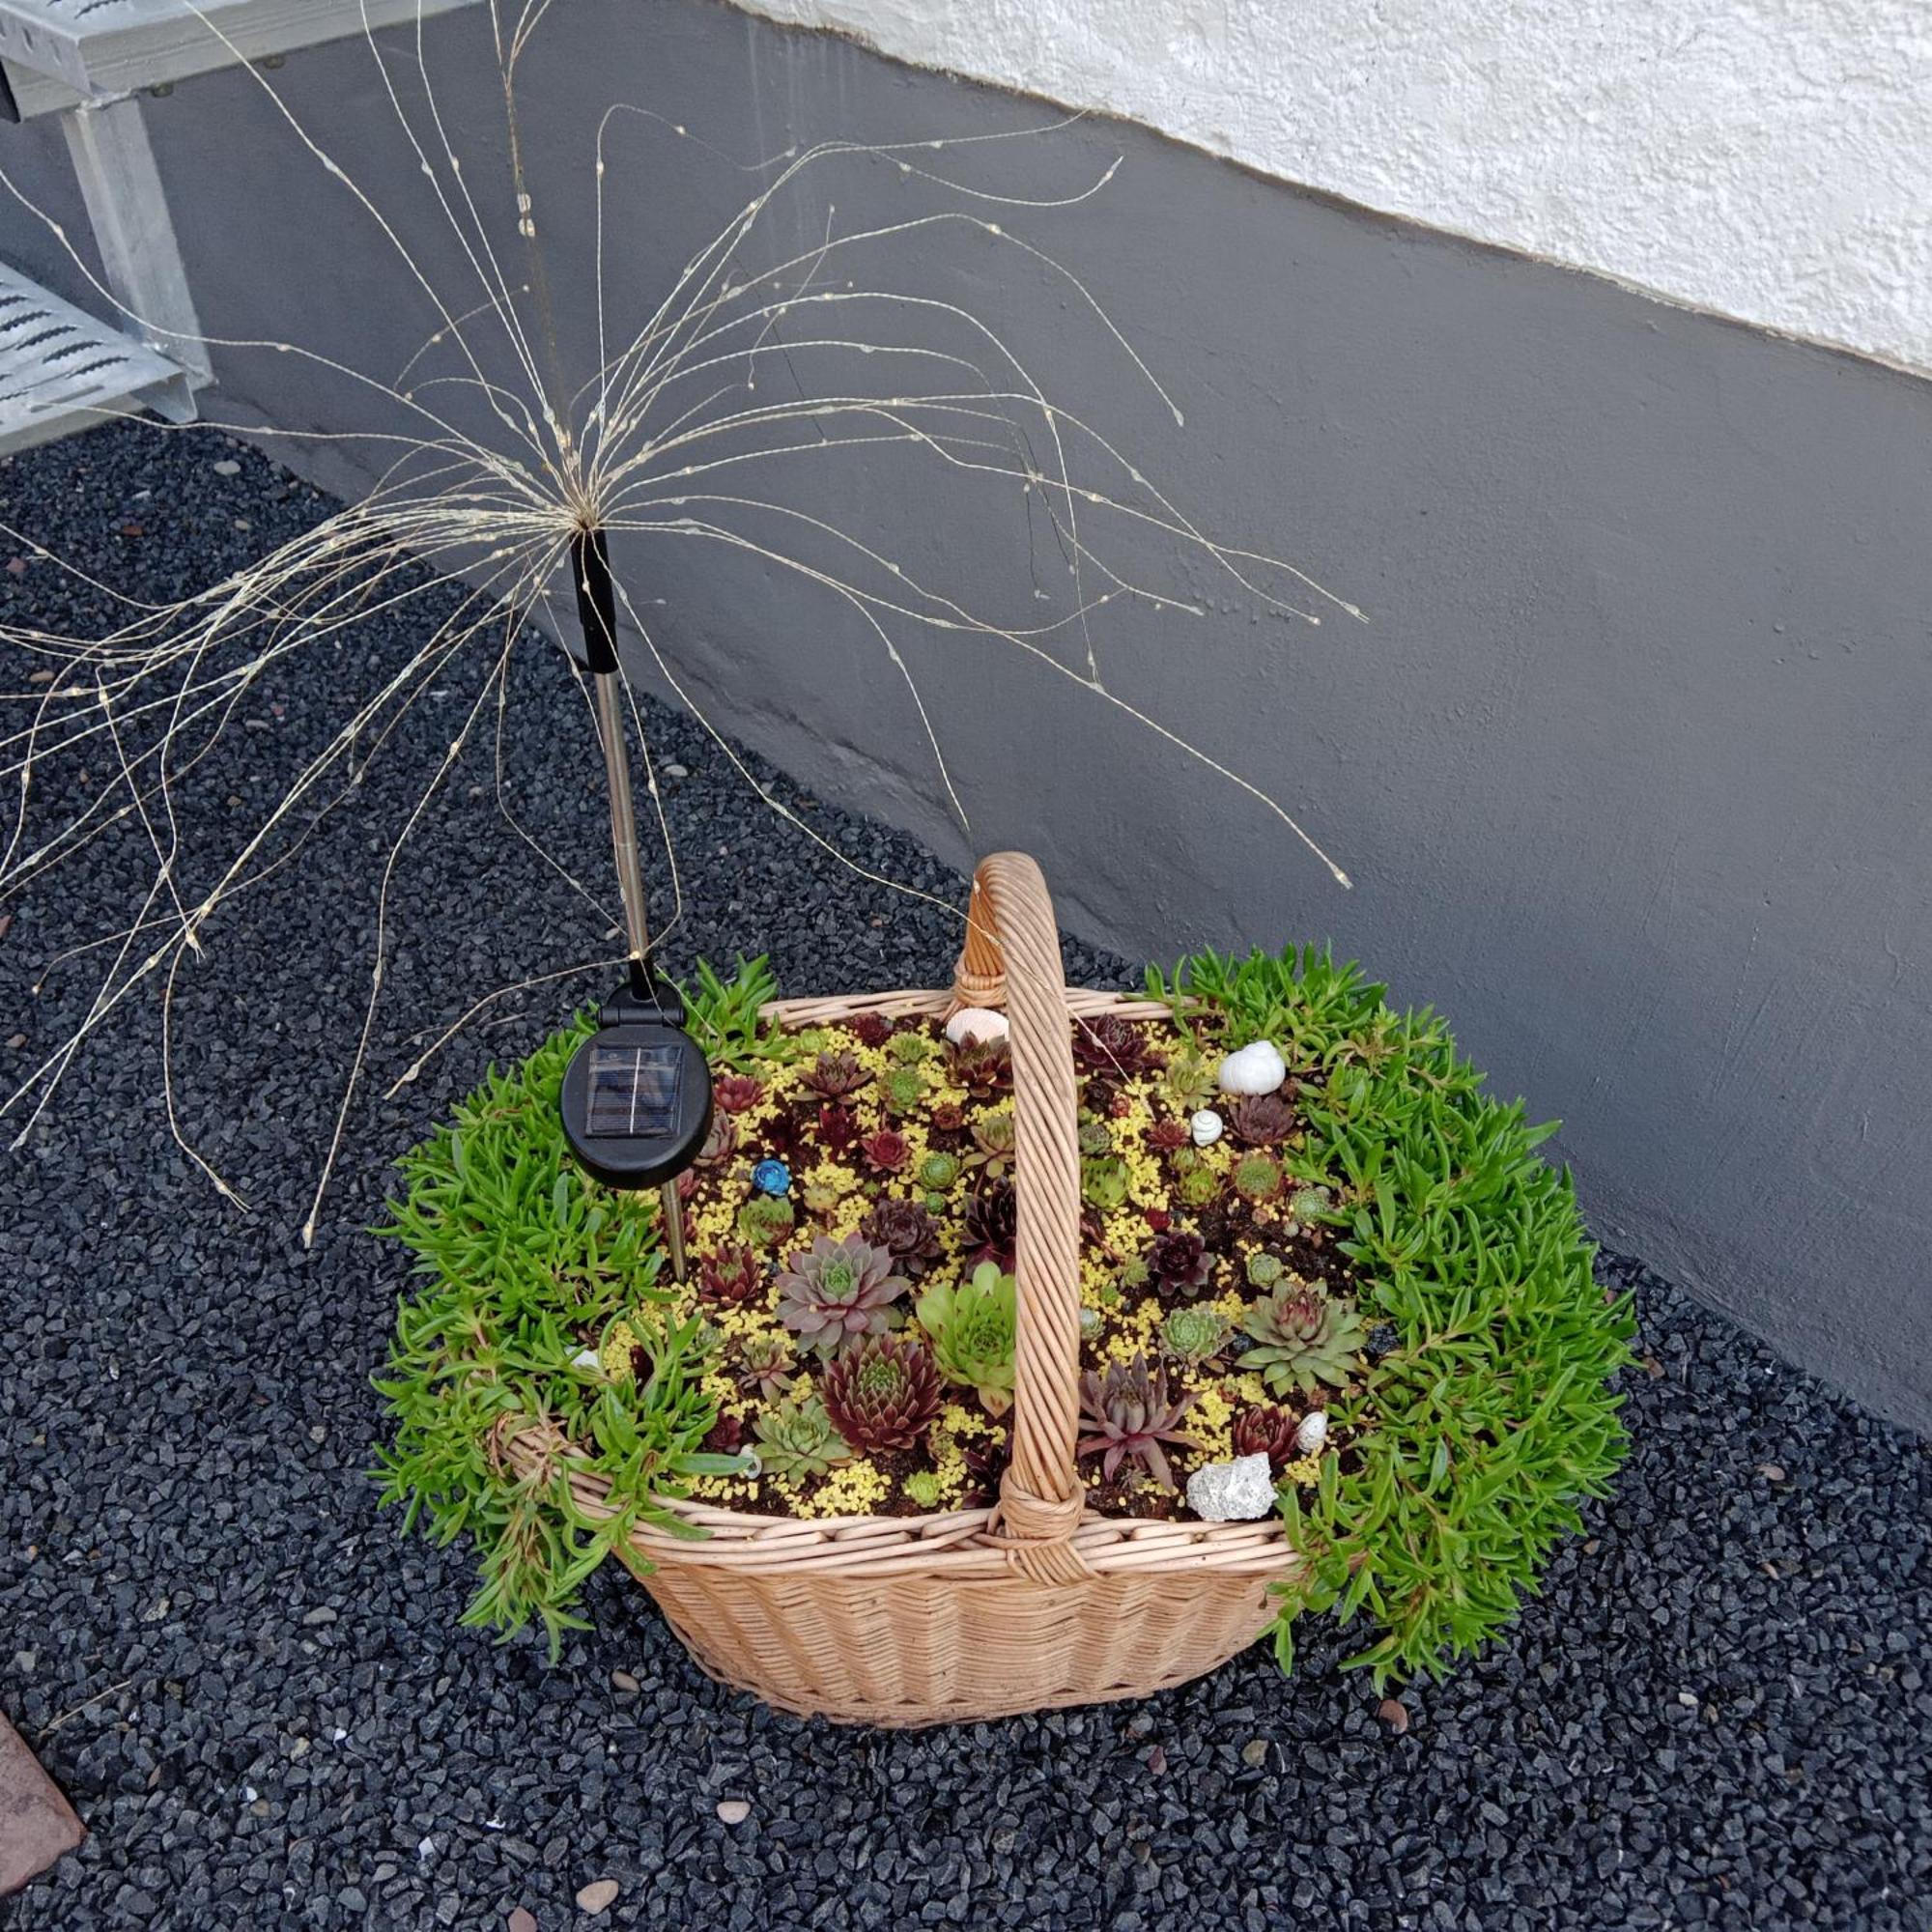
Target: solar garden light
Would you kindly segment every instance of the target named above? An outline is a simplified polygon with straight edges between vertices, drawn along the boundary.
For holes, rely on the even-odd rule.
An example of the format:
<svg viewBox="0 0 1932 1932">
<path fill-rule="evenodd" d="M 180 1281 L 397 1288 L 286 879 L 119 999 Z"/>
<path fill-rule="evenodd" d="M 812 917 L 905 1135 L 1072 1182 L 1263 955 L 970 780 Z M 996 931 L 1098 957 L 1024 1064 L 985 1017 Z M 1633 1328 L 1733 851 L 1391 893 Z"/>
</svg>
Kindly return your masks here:
<svg viewBox="0 0 1932 1932">
<path fill-rule="evenodd" d="M 710 1068 L 699 1047 L 683 1029 L 683 1003 L 653 968 L 624 724 L 622 684 L 616 649 L 615 602 L 605 531 L 597 526 L 581 532 L 572 545 L 578 602 L 609 788 L 613 850 L 629 939 L 630 978 L 600 1007 L 597 1029 L 578 1047 L 565 1071 L 559 1101 L 565 1138 L 575 1158 L 591 1177 L 616 1189 L 660 1188 L 667 1242 L 675 1277 L 682 1282 L 687 1272 L 678 1177 L 693 1165 L 708 1135 L 713 1113 Z"/>
</svg>

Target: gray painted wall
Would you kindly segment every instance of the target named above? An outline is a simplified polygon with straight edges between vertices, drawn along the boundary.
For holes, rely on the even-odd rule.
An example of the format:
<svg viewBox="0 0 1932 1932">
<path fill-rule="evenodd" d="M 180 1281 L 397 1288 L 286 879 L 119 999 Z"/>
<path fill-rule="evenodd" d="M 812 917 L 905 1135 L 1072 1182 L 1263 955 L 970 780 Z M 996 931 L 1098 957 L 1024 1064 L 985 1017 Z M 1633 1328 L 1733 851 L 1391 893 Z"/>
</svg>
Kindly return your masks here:
<svg viewBox="0 0 1932 1932">
<path fill-rule="evenodd" d="M 1344 895 L 1251 804 L 1063 682 L 1008 658 L 917 656 L 974 821 L 970 842 L 941 815 L 910 712 L 854 620 L 778 575 L 695 545 L 619 557 L 715 717 L 830 796 L 908 822 L 951 858 L 1015 842 L 1040 854 L 1069 924 L 1135 953 L 1327 935 L 1412 1001 L 1437 1004 L 1498 1087 L 1557 1117 L 1594 1225 L 1884 1414 L 1931 1425 L 1932 845 L 1925 773 L 1932 764 L 1932 385 L 1646 300 L 1596 280 L 1358 213 L 1118 126 L 1093 122 L 991 160 L 1000 181 L 1057 191 L 1119 153 L 1127 164 L 1096 203 L 1015 222 L 1084 278 L 1182 402 L 1184 433 L 1079 328 L 1050 281 L 960 235 L 912 242 L 906 272 L 1020 319 L 1048 387 L 1120 430 L 1169 490 L 1232 541 L 1285 552 L 1368 609 L 1372 627 L 1286 628 L 1151 544 L 1135 566 L 1214 600 L 1204 621 L 1110 611 L 1102 654 L 1115 686 L 1284 799 L 1357 879 Z M 892 139 L 1036 124 L 1041 110 L 690 0 L 558 0 L 524 83 L 567 356 L 589 366 L 589 124 L 611 99 L 651 105 L 743 157 L 835 134 Z M 363 367 L 395 370 L 427 330 L 425 304 L 395 277 L 368 219 L 314 171 L 245 75 L 185 83 L 150 117 L 207 326 L 215 334 L 291 336 Z M 815 500 L 907 558 L 949 556 L 984 606 L 1022 611 L 1037 565 L 1011 519 L 928 504 L 880 469 L 821 476 Z M 350 44 L 294 58 L 278 81 L 456 283 L 366 51 Z M 615 309 L 633 308 L 744 191 L 664 144 L 630 151 L 635 189 L 613 198 Z M 223 408 L 315 431 L 372 425 L 381 412 L 290 356 L 225 356 Z M 488 160 L 493 90 L 477 16 L 432 27 L 438 91 Z M 41 128 L 0 131 L 0 158 L 39 191 L 68 203 L 58 141 Z M 9 211 L 0 237 L 9 257 L 70 285 L 44 238 Z M 335 488 L 368 473 L 336 443 L 292 452 Z M 878 171 L 839 207 L 891 209 L 895 186 Z"/>
</svg>

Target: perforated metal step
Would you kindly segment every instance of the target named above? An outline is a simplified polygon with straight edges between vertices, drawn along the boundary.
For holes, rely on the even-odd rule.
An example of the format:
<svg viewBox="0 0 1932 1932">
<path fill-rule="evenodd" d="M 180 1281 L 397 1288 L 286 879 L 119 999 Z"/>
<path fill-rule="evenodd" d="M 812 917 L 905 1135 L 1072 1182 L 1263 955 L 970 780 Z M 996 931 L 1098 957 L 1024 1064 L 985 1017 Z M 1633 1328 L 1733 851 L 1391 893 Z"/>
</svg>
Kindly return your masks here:
<svg viewBox="0 0 1932 1932">
<path fill-rule="evenodd" d="M 109 419 L 115 413 L 154 407 L 178 419 L 192 415 L 192 401 L 184 370 L 164 355 L 114 329 L 0 264 L 0 452 L 15 450 Z"/>
<path fill-rule="evenodd" d="M 381 27 L 426 18 L 473 2 L 463 0 L 203 0 L 195 7 L 179 0 L 0 0 L 0 54 L 17 113 L 23 118 L 167 83 L 244 61 L 256 61 L 364 31 L 365 25 Z"/>
</svg>

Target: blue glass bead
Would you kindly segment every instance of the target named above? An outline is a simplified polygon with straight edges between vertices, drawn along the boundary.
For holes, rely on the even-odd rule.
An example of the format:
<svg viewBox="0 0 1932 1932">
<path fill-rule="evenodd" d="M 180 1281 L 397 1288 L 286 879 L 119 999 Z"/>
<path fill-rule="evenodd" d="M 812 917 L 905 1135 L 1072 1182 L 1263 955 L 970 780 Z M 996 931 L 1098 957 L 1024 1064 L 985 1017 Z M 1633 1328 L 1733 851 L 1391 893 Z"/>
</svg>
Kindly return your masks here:
<svg viewBox="0 0 1932 1932">
<path fill-rule="evenodd" d="M 787 1166 L 781 1160 L 766 1159 L 756 1163 L 753 1171 L 753 1184 L 758 1191 L 774 1197 L 782 1197 L 789 1193 L 791 1179 Z"/>
</svg>

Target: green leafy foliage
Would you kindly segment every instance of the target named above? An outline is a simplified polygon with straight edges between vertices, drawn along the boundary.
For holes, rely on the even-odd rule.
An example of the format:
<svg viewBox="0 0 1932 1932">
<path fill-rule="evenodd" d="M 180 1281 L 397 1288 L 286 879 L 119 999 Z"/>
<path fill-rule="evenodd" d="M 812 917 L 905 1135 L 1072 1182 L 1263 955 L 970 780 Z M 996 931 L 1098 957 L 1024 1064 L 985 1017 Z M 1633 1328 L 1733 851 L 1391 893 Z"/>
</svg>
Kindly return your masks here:
<svg viewBox="0 0 1932 1932">
<path fill-rule="evenodd" d="M 1596 1285 L 1571 1178 L 1533 1152 L 1553 1128 L 1528 1125 L 1522 1106 L 1492 1099 L 1433 1011 L 1396 1012 L 1357 970 L 1313 948 L 1237 959 L 1205 952 L 1147 983 L 1206 1048 L 1230 1049 L 1264 1037 L 1279 1047 L 1297 1078 L 1306 1140 L 1290 1161 L 1294 1182 L 1330 1195 L 1297 1194 L 1294 1212 L 1321 1222 L 1361 1273 L 1364 1301 L 1400 1338 L 1359 1391 L 1328 1405 L 1338 1427 L 1372 1418 L 1348 1476 L 1331 1456 L 1313 1491 L 1283 1491 L 1287 1530 L 1306 1568 L 1283 1592 L 1275 1646 L 1285 1668 L 1293 1661 L 1293 1623 L 1306 1609 L 1369 1614 L 1379 1633 L 1350 1662 L 1369 1667 L 1377 1681 L 1442 1670 L 1509 1623 L 1559 1538 L 1578 1527 L 1577 1502 L 1604 1494 L 1627 1446 L 1609 1378 L 1629 1361 L 1634 1323 L 1628 1299 L 1607 1300 Z"/>
<path fill-rule="evenodd" d="M 404 1191 L 381 1232 L 412 1249 L 421 1285 L 401 1302 L 386 1370 L 374 1380 L 391 1422 L 374 1472 L 384 1499 L 440 1545 L 468 1533 L 478 1549 L 482 1582 L 463 1621 L 508 1635 L 535 1619 L 546 1628 L 554 1657 L 565 1631 L 582 1625 L 572 1606 L 588 1574 L 641 1522 L 685 1534 L 658 1499 L 683 1493 L 695 1476 L 732 1472 L 739 1463 L 698 1448 L 716 1414 L 697 1382 L 706 1338 L 700 1321 L 675 1321 L 658 1286 L 657 1204 L 651 1196 L 614 1193 L 582 1177 L 567 1159 L 556 1102 L 566 1062 L 593 1022 L 583 1014 L 513 1072 L 495 1071 L 401 1166 Z M 637 1337 L 636 1377 L 614 1384 L 577 1359 L 621 1317 Z M 547 1427 L 568 1449 L 529 1475 L 518 1475 L 502 1453 L 508 1435 Z M 593 1471 L 610 1479 L 610 1515 L 590 1517 L 573 1499 L 565 1470 Z"/>
<path fill-rule="evenodd" d="M 740 955 L 733 978 L 724 980 L 707 961 L 699 961 L 692 983 L 677 986 L 686 1008 L 686 1025 L 714 1067 L 725 1064 L 743 1073 L 756 1073 L 765 1062 L 791 1060 L 800 1049 L 801 1036 L 790 1035 L 759 1018 L 761 1007 L 778 997 L 778 985 L 765 955 L 749 961 Z"/>
</svg>

